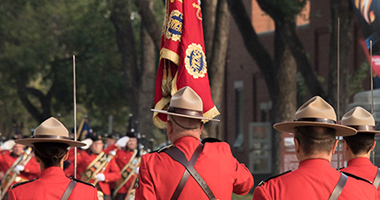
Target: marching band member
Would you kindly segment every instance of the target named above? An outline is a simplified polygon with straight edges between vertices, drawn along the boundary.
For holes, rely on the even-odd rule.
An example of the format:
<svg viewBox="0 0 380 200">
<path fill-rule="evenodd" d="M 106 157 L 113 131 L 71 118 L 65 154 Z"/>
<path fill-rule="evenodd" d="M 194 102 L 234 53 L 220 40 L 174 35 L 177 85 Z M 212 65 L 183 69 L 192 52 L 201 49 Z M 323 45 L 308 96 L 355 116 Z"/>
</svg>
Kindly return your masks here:
<svg viewBox="0 0 380 200">
<path fill-rule="evenodd" d="M 259 184 L 255 189 L 253 199 L 256 200 L 302 200 L 304 199 L 313 200 L 330 199 L 328 200 L 347 199 L 359 199 L 374 200 L 378 199 L 375 187 L 368 182 L 349 177 L 338 171 L 330 165 L 331 159 L 338 142 L 335 136 L 348 136 L 356 134 L 356 130 L 352 128 L 342 125 L 336 123 L 336 115 L 333 107 L 317 95 L 305 103 L 296 111 L 294 121 L 281 122 L 274 125 L 274 128 L 280 131 L 294 133 L 295 152 L 299 163 L 298 169 L 294 171 L 284 173 L 268 179 Z"/>
<path fill-rule="evenodd" d="M 167 135 L 173 146 L 169 147 L 164 150 L 143 155 L 141 161 L 139 172 L 139 185 L 136 191 L 136 199 L 141 200 L 145 199 L 150 200 L 158 199 L 163 200 L 172 199 L 231 199 L 232 193 L 243 195 L 248 193 L 253 186 L 253 178 L 251 172 L 242 164 L 237 161 L 233 156 L 229 145 L 224 142 L 206 142 L 203 145 L 200 141 L 200 137 L 203 126 L 202 120 L 214 120 L 203 117 L 203 111 L 202 100 L 196 92 L 189 87 L 183 87 L 172 96 L 168 110 L 151 110 L 153 111 L 167 114 L 168 119 L 167 124 Z M 187 172 L 191 170 L 191 175 Z"/>
<path fill-rule="evenodd" d="M 78 170 L 81 174 L 81 180 L 94 184 L 98 190 L 98 195 L 99 199 L 103 198 L 106 200 L 111 200 L 111 194 L 110 183 L 116 182 L 121 176 L 120 169 L 116 163 L 114 157 L 116 153 L 111 151 L 108 155 L 103 150 L 104 145 L 102 140 L 100 136 L 94 133 L 89 136 L 93 142 L 89 149 L 89 154 L 82 154 L 82 162 L 78 164 Z M 85 166 L 85 168 L 82 167 Z"/>
<path fill-rule="evenodd" d="M 84 183 L 78 180 L 67 178 L 63 171 L 63 163 L 67 158 L 68 147 L 76 147 L 83 146 L 86 144 L 69 139 L 69 131 L 64 125 L 55 118 L 51 117 L 40 124 L 35 130 L 33 138 L 21 139 L 16 141 L 16 143 L 26 145 L 33 145 L 35 149 L 35 160 L 39 163 L 41 171 L 40 178 L 34 180 L 16 184 L 9 190 L 9 196 L 10 200 L 25 199 L 37 199 L 41 200 L 62 199 L 68 199 L 72 200 L 76 199 L 87 200 L 97 200 L 97 193 L 95 187 L 90 184 Z"/>
<path fill-rule="evenodd" d="M 25 150 L 25 145 L 19 144 L 14 144 L 12 148 L 10 153 L 0 154 L 0 164 L 5 172 L 4 178 L 1 186 L 2 192 L 1 196 L 6 200 L 8 195 L 6 193 L 10 186 L 17 183 L 34 179 L 39 177 L 40 173 L 40 167 L 33 156 L 33 153 L 31 152 L 31 148 Z"/>
<path fill-rule="evenodd" d="M 118 180 L 115 187 L 116 191 L 113 196 L 117 200 L 124 200 L 131 185 L 133 181 L 133 176 L 135 176 L 135 170 L 139 164 L 139 159 L 135 162 L 133 162 L 137 155 L 137 138 L 135 132 L 131 128 L 126 135 L 118 140 L 117 140 L 115 144 L 109 147 L 105 151 L 106 153 L 113 149 L 117 148 L 119 149 L 116 153 L 115 160 L 121 170 L 122 177 Z"/>
<path fill-rule="evenodd" d="M 352 174 L 365 179 L 369 181 L 374 184 L 377 189 L 378 196 L 380 200 L 380 190 L 379 186 L 380 180 L 380 169 L 372 164 L 370 160 L 370 154 L 374 149 L 376 144 L 375 135 L 380 133 L 380 131 L 375 130 L 375 121 L 372 115 L 367 111 L 361 107 L 356 107 L 346 113 L 342 118 L 341 122 L 342 124 L 357 129 L 357 135 L 343 137 L 343 147 L 345 154 L 346 159 L 348 163 L 346 168 L 341 169 L 342 172 Z"/>
</svg>

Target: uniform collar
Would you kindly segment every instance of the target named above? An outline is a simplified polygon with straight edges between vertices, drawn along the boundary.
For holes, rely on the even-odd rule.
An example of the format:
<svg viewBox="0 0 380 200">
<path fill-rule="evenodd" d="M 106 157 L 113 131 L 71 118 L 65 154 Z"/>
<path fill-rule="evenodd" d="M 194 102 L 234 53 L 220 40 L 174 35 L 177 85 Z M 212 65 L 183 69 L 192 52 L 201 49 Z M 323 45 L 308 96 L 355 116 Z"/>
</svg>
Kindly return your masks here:
<svg viewBox="0 0 380 200">
<path fill-rule="evenodd" d="M 365 157 L 356 157 L 358 158 L 354 158 L 348 161 L 347 165 L 350 166 L 366 165 L 368 166 L 369 165 L 373 165 L 369 159 Z"/>
<path fill-rule="evenodd" d="M 65 176 L 64 172 L 62 168 L 57 166 L 52 166 L 47 168 L 42 171 L 40 177 L 42 178 L 52 176 L 57 176 L 57 175 L 61 176 Z"/>
<path fill-rule="evenodd" d="M 300 168 L 307 167 L 305 168 L 315 167 L 319 168 L 324 167 L 331 167 L 330 162 L 328 160 L 324 159 L 309 159 L 305 160 L 300 163 L 298 168 Z"/>
<path fill-rule="evenodd" d="M 185 155 L 188 160 L 189 160 L 197 147 L 201 142 L 198 139 L 191 136 L 188 136 L 180 138 L 174 142 L 174 145 L 182 151 Z"/>
</svg>

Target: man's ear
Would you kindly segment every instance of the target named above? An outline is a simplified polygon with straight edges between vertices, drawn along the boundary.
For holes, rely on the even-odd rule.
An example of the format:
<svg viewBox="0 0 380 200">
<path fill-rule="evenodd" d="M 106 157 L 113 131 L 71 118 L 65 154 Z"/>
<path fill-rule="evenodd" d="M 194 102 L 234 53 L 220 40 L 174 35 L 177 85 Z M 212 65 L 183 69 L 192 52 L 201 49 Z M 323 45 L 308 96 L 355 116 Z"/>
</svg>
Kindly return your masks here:
<svg viewBox="0 0 380 200">
<path fill-rule="evenodd" d="M 373 145 L 370 150 L 370 151 L 374 150 L 374 149 L 376 145 L 376 140 L 374 140 Z"/>
<path fill-rule="evenodd" d="M 296 153 L 299 153 L 300 149 L 300 146 L 299 142 L 297 138 L 294 138 L 295 150 Z"/>
<path fill-rule="evenodd" d="M 204 124 L 205 123 L 201 122 L 200 129 L 200 133 L 201 135 L 204 125 Z"/>
<path fill-rule="evenodd" d="M 67 151 L 63 158 L 63 161 L 66 161 L 67 160 L 69 156 L 69 152 Z"/>
<path fill-rule="evenodd" d="M 339 141 L 339 140 L 336 139 L 334 143 L 334 145 L 331 153 L 334 154 Z"/>
</svg>

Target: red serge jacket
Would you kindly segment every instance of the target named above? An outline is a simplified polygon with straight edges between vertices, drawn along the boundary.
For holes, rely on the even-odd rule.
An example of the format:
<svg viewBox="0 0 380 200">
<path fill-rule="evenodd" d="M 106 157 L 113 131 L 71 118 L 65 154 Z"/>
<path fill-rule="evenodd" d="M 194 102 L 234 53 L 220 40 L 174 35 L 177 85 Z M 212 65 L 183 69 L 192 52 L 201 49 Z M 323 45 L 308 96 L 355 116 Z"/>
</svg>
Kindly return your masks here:
<svg viewBox="0 0 380 200">
<path fill-rule="evenodd" d="M 9 200 L 36 200 L 34 199 L 44 200 L 61 199 L 61 198 L 70 182 L 70 179 L 66 177 L 63 171 L 60 167 L 50 167 L 43 170 L 41 174 L 40 178 L 33 181 L 23 183 L 9 190 Z M 97 191 L 95 187 L 84 183 L 78 182 L 75 186 L 68 200 L 75 200 L 79 199 L 84 200 L 97 200 Z"/>
<path fill-rule="evenodd" d="M 123 169 L 125 165 L 127 165 L 134 152 L 133 151 L 123 150 L 121 149 L 116 151 L 116 155 L 114 158 L 117 164 L 121 171 Z M 131 177 L 127 183 L 116 193 L 120 194 L 124 194 L 127 193 L 128 190 L 133 179 L 133 177 Z M 115 144 L 106 149 L 106 150 L 103 151 L 106 153 L 108 153 L 113 150 L 117 148 L 115 145 Z"/>
<path fill-rule="evenodd" d="M 360 157 L 358 158 L 356 158 L 349 160 L 346 168 L 341 169 L 341 171 L 349 173 L 365 179 L 373 183 L 377 173 L 378 169 L 378 167 L 374 166 L 368 158 Z M 379 199 L 380 199 L 380 188 L 379 186 L 377 190 Z"/>
<path fill-rule="evenodd" d="M 253 186 L 253 177 L 249 170 L 244 165 L 239 163 L 233 156 L 231 152 L 230 147 L 226 142 L 216 142 L 214 143 L 206 143 L 194 167 L 208 185 L 217 199 L 222 200 L 231 199 L 232 193 L 244 195 L 248 193 Z M 150 153 L 142 156 L 139 173 L 139 186 L 136 191 L 136 200 L 144 199 L 151 200 L 159 199 L 164 200 L 170 199 L 185 170 L 184 166 L 171 158 L 165 153 L 161 152 L 159 153 Z M 190 176 L 178 199 L 198 199 L 196 200 L 208 199 L 205 193 L 194 179 Z M 177 140 L 174 144 L 177 147 L 186 155 L 188 161 L 197 147 L 201 142 L 194 137 L 184 137 Z"/>
<path fill-rule="evenodd" d="M 112 158 L 110 162 L 108 164 L 103 173 L 105 176 L 105 181 L 99 181 L 98 184 L 102 192 L 106 195 L 111 195 L 110 187 L 109 183 L 114 182 L 115 182 L 121 177 L 120 170 L 116 163 L 114 158 Z M 84 172 L 87 167 L 98 155 L 96 154 L 91 154 L 87 156 L 85 157 L 87 158 L 83 158 L 83 162 L 86 164 L 77 164 L 86 168 L 78 169 L 80 172 Z M 93 180 L 89 182 L 92 183 L 95 181 Z"/>
<path fill-rule="evenodd" d="M 268 180 L 262 185 L 255 188 L 253 199 L 256 200 L 302 200 L 306 199 L 311 200 L 320 200 L 322 199 L 327 200 L 330 196 L 338 182 L 341 173 L 335 169 L 331 167 L 329 161 L 324 159 L 309 159 L 301 162 L 296 170 L 276 177 Z M 338 199 L 367 200 L 376 200 L 378 199 L 375 187 L 367 182 L 350 177 L 348 179 Z"/>
</svg>

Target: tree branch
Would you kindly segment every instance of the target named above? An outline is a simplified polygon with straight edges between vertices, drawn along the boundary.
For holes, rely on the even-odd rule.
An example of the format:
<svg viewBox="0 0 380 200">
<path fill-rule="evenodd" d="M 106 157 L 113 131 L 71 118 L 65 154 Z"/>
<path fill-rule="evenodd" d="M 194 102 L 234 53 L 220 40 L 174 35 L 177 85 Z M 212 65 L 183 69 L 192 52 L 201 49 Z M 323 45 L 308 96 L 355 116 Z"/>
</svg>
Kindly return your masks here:
<svg viewBox="0 0 380 200">
<path fill-rule="evenodd" d="M 251 24 L 251 21 L 249 17 L 241 0 L 228 0 L 228 5 L 235 22 L 238 26 L 246 47 L 248 51 L 251 56 L 256 62 L 267 84 L 269 92 L 271 96 L 275 93 L 276 86 L 275 82 L 274 63 L 272 58 L 268 52 L 259 40 L 258 36 L 255 31 Z"/>
</svg>

